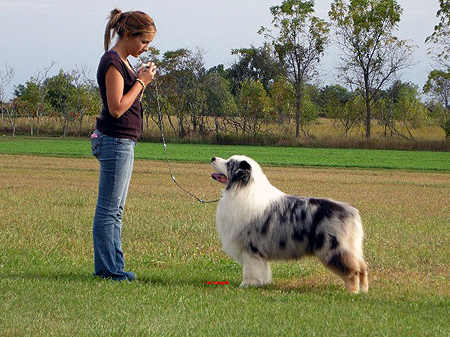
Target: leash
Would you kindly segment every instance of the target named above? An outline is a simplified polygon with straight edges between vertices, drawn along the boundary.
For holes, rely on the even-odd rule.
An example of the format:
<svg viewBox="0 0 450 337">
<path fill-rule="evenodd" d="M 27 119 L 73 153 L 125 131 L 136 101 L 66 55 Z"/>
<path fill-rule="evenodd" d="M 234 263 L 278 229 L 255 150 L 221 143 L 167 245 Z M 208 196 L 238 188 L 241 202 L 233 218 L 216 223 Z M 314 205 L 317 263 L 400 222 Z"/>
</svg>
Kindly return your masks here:
<svg viewBox="0 0 450 337">
<path fill-rule="evenodd" d="M 182 191 L 191 196 L 201 203 L 213 203 L 218 202 L 221 198 L 214 200 L 206 201 L 198 197 L 181 186 L 177 181 L 173 173 L 167 150 L 167 145 L 165 139 L 165 135 L 163 123 L 163 119 L 162 110 L 160 104 L 160 97 L 157 82 L 155 78 L 153 81 L 155 86 L 156 94 L 156 99 L 158 108 L 159 118 L 159 126 L 161 133 L 161 137 L 163 145 L 165 155 L 168 166 L 169 172 L 172 180 Z"/>
</svg>

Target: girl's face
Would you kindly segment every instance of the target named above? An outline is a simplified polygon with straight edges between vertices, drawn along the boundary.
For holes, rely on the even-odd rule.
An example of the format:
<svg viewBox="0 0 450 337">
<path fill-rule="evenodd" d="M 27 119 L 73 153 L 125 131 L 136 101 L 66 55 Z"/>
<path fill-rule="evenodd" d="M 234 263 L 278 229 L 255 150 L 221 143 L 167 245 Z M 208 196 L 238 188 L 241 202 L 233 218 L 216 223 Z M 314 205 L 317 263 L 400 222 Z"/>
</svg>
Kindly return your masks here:
<svg viewBox="0 0 450 337">
<path fill-rule="evenodd" d="M 127 47 L 128 54 L 136 58 L 142 53 L 147 51 L 150 43 L 153 39 L 155 35 L 155 31 L 150 33 L 145 33 L 135 36 L 130 36 L 127 40 L 126 48 Z"/>
</svg>

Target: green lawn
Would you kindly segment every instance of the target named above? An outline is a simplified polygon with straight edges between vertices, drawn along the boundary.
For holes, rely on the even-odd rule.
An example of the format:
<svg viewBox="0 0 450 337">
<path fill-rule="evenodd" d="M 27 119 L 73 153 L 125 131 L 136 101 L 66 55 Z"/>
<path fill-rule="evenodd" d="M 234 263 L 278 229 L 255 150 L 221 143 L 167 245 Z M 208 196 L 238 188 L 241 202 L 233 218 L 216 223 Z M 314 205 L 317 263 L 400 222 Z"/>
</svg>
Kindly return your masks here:
<svg viewBox="0 0 450 337">
<path fill-rule="evenodd" d="M 268 164 L 285 166 L 262 166 L 273 185 L 291 194 L 329 197 L 351 203 L 360 209 L 366 233 L 365 252 L 370 271 L 369 294 L 349 295 L 338 278 L 312 258 L 296 262 L 278 262 L 273 264 L 273 284 L 255 289 L 239 289 L 242 268 L 222 251 L 215 229 L 215 204 L 201 204 L 179 190 L 170 179 L 160 144 L 139 144 L 139 158 L 153 151 L 158 160 L 136 160 L 124 217 L 123 246 L 128 269 L 136 273 L 137 280 L 128 284 L 94 279 L 91 231 L 99 163 L 88 155 L 87 141 L 0 141 L 0 153 L 13 152 L 21 155 L 0 154 L 0 336 L 362 336 L 450 336 L 450 177 L 447 160 L 439 169 L 438 163 L 447 153 L 401 153 L 386 151 L 385 160 L 397 170 L 360 169 L 292 166 L 297 165 L 313 166 L 321 162 L 338 162 L 351 151 L 342 150 L 341 155 L 325 156 L 336 151 L 302 149 L 169 145 L 169 151 L 174 159 L 173 169 L 180 184 L 206 199 L 215 199 L 220 193 L 221 185 L 210 179 L 209 157 L 217 155 L 226 157 L 235 152 L 248 154 Z M 352 151 L 361 168 L 367 152 L 366 161 L 383 159 L 376 151 Z M 412 160 L 408 171 L 396 166 L 393 157 Z M 190 157 L 195 159 L 194 163 L 182 162 Z M 414 163 L 414 156 L 423 163 Z M 210 284 L 216 281 L 227 284 Z"/>
<path fill-rule="evenodd" d="M 188 144 L 167 144 L 169 159 L 176 161 L 201 162 L 205 163 L 209 162 L 212 156 L 228 157 L 234 154 L 244 154 L 250 156 L 263 165 L 305 166 L 316 167 L 374 168 L 379 169 L 425 170 L 450 172 L 450 152 L 402 151 L 378 150 L 336 149 L 277 147 L 203 145 Z M 91 158 L 89 139 L 70 139 L 64 140 L 60 138 L 32 138 L 24 137 L 13 140 L 6 138 L 0 139 L 0 154 L 12 154 L 68 157 Z M 135 155 L 137 159 L 165 160 L 162 143 L 144 143 L 140 142 L 136 148 Z"/>
</svg>

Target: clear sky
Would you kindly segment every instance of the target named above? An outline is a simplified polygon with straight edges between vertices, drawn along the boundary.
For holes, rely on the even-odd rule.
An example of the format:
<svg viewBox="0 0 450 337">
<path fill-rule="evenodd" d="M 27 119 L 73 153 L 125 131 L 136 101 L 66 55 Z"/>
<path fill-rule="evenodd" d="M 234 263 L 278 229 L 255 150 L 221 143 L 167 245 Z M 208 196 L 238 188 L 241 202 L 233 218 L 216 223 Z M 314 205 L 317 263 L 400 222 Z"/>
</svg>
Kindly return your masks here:
<svg viewBox="0 0 450 337">
<path fill-rule="evenodd" d="M 6 93 L 10 97 L 14 85 L 22 84 L 55 60 L 55 64 L 49 75 L 53 76 L 61 69 L 69 71 L 78 66 L 85 66 L 91 70 L 90 77 L 94 79 L 98 62 L 103 52 L 103 36 L 107 16 L 114 7 L 118 7 L 124 11 L 133 10 L 142 10 L 154 18 L 158 31 L 152 44 L 163 52 L 180 48 L 201 49 L 206 53 L 204 59 L 206 68 L 221 64 L 229 67 L 234 59 L 230 49 L 254 46 L 262 46 L 264 40 L 257 32 L 261 26 L 271 27 L 272 17 L 269 10 L 270 6 L 279 4 L 282 0 L 145 0 L 16 0 L 0 0 L 0 73 L 5 74 L 5 66 L 12 67 L 16 73 Z M 433 31 L 433 27 L 438 21 L 435 15 L 438 9 L 438 0 L 397 0 L 404 10 L 397 34 L 400 39 L 408 39 L 419 48 L 413 53 L 416 65 L 402 74 L 401 80 L 414 82 L 422 87 L 432 66 L 424 41 Z M 319 83 L 337 83 L 335 67 L 339 59 L 336 48 L 330 47 L 318 69 L 320 73 Z M 316 0 L 316 15 L 327 20 L 331 0 Z"/>
</svg>

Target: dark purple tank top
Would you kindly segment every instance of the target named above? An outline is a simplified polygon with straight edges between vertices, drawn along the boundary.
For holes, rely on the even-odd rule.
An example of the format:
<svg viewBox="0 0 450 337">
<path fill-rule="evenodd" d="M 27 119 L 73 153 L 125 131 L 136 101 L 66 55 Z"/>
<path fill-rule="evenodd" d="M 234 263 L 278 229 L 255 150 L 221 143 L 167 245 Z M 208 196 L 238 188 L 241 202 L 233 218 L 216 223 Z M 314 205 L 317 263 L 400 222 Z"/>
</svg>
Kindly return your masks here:
<svg viewBox="0 0 450 337">
<path fill-rule="evenodd" d="M 109 111 L 107 102 L 105 78 L 108 70 L 110 66 L 114 66 L 122 76 L 124 80 L 124 95 L 130 90 L 135 83 L 137 77 L 136 73 L 129 68 L 115 51 L 111 50 L 103 55 L 100 61 L 97 72 L 97 79 L 103 104 L 103 108 L 100 115 L 97 119 L 96 127 L 98 131 L 109 136 L 119 138 L 127 138 L 136 141 L 140 134 L 142 127 L 142 107 L 140 101 L 140 93 L 129 109 L 119 118 L 114 118 Z"/>
</svg>

